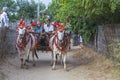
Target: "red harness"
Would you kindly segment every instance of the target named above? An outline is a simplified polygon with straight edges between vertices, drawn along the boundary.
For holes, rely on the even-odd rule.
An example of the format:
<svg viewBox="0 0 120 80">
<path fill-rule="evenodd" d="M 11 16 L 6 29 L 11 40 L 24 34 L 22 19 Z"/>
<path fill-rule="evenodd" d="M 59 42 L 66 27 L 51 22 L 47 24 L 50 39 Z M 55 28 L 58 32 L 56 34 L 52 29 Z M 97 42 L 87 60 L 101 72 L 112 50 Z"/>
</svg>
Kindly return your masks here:
<svg viewBox="0 0 120 80">
<path fill-rule="evenodd" d="M 52 42 L 52 46 L 54 43 L 56 45 L 57 49 L 63 52 L 65 52 L 67 48 L 67 42 L 66 45 L 62 46 L 59 45 L 58 40 L 58 36 L 56 34 Z"/>
<path fill-rule="evenodd" d="M 18 43 L 16 43 L 16 45 L 20 50 L 24 50 L 26 47 L 26 46 L 30 40 L 30 39 L 33 40 L 32 39 L 30 35 L 28 35 L 28 39 L 25 43 L 25 44 L 22 45 Z M 25 40 L 27 35 L 26 32 L 23 38 L 25 38 Z M 31 45 L 32 43 L 32 42 L 31 40 Z"/>
</svg>

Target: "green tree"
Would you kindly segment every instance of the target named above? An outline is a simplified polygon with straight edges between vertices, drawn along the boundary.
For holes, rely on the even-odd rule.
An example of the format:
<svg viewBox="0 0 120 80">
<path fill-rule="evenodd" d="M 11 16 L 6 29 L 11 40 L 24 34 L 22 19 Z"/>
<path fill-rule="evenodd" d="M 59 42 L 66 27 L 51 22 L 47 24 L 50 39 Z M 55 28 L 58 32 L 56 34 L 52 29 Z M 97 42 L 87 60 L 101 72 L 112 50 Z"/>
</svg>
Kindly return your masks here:
<svg viewBox="0 0 120 80">
<path fill-rule="evenodd" d="M 6 1 L 2 0 L 0 2 L 0 9 L 1 11 L 4 6 L 8 7 L 8 8 L 7 12 L 11 22 L 15 22 L 15 21 L 20 19 L 21 16 L 23 16 L 27 19 L 33 19 L 37 17 L 36 14 L 37 16 L 37 2 L 36 4 L 35 0 L 15 0 L 17 1 L 13 0 L 4 0 Z M 44 10 L 45 8 L 45 3 L 44 5 L 41 1 L 39 4 L 40 6 L 40 10 Z"/>
<path fill-rule="evenodd" d="M 120 0 L 52 0 L 52 3 L 50 4 L 48 9 L 52 12 L 52 16 L 53 15 L 55 20 L 59 20 L 60 22 L 65 23 L 66 16 L 69 16 L 70 22 L 72 26 L 71 27 L 71 31 L 75 32 L 76 33 L 80 33 L 82 35 L 85 42 L 89 41 L 90 38 L 93 37 L 97 30 L 97 25 L 101 24 L 112 23 L 118 23 L 120 20 L 120 13 L 119 15 L 120 11 L 120 6 L 119 8 L 120 4 Z"/>
</svg>

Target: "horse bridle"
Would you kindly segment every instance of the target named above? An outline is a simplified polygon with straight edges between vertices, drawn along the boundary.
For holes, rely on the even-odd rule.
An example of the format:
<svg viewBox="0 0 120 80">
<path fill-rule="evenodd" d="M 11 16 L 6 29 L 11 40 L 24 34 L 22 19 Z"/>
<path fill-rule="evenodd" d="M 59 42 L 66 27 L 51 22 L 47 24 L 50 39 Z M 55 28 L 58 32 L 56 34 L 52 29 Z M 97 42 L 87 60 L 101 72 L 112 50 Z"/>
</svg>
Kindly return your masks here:
<svg viewBox="0 0 120 80">
<path fill-rule="evenodd" d="M 25 42 L 27 33 L 26 30 L 24 35 L 20 34 L 19 33 L 20 38 L 18 38 L 22 40 L 21 45 L 24 45 L 24 42 L 26 45 L 26 40 Z"/>
<path fill-rule="evenodd" d="M 66 48 L 67 44 L 66 40 L 63 40 L 67 38 L 65 38 L 65 34 L 63 38 L 63 39 L 62 43 L 58 43 L 61 41 L 58 39 L 58 34 L 55 34 L 55 39 L 57 39 L 57 41 L 55 40 L 54 39 L 55 43 L 55 44 L 59 50 L 64 51 Z"/>
</svg>

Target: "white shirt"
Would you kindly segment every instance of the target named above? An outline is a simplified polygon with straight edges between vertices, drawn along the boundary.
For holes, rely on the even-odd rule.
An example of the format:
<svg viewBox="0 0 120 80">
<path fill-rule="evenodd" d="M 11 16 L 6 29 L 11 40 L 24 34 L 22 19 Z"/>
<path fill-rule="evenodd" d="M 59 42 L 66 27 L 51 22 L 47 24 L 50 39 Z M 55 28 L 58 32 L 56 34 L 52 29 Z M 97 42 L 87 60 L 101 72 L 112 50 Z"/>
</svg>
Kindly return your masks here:
<svg viewBox="0 0 120 80">
<path fill-rule="evenodd" d="M 10 26 L 9 25 L 9 19 L 6 12 L 3 12 L 0 16 L 1 26 L 2 24 L 2 19 L 4 23 L 5 28 L 6 27 Z"/>
<path fill-rule="evenodd" d="M 45 33 L 46 32 L 54 31 L 54 29 L 53 25 L 50 24 L 48 27 L 46 23 L 44 26 Z"/>
</svg>

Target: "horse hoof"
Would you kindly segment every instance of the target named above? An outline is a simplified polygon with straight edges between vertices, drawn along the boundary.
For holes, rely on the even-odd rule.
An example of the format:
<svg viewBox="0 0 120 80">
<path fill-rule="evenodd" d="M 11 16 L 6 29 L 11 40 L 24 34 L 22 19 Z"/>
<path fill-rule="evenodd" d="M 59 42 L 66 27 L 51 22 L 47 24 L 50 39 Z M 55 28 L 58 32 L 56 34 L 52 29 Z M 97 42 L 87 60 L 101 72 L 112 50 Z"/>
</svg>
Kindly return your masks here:
<svg viewBox="0 0 120 80">
<path fill-rule="evenodd" d="M 22 69 L 24 69 L 24 67 L 22 66 L 19 67 Z"/>
<path fill-rule="evenodd" d="M 50 66 L 54 65 L 52 64 L 51 62 Z"/>
<path fill-rule="evenodd" d="M 52 68 L 52 70 L 56 70 L 56 68 Z"/>
<path fill-rule="evenodd" d="M 63 65 L 63 62 L 59 63 L 62 65 Z"/>
<path fill-rule="evenodd" d="M 67 72 L 69 72 L 69 70 L 67 69 L 63 69 Z"/>
<path fill-rule="evenodd" d="M 67 69 L 63 69 L 67 72 L 70 70 Z"/>
<path fill-rule="evenodd" d="M 34 62 L 33 66 L 35 67 L 36 65 Z"/>
<path fill-rule="evenodd" d="M 27 69 L 28 69 L 28 65 L 25 65 L 24 68 Z"/>
<path fill-rule="evenodd" d="M 30 63 L 29 59 L 28 61 L 27 59 L 27 63 Z"/>
<path fill-rule="evenodd" d="M 22 69 L 24 69 L 24 65 L 22 63 L 20 67 Z"/>
</svg>

